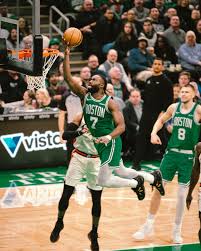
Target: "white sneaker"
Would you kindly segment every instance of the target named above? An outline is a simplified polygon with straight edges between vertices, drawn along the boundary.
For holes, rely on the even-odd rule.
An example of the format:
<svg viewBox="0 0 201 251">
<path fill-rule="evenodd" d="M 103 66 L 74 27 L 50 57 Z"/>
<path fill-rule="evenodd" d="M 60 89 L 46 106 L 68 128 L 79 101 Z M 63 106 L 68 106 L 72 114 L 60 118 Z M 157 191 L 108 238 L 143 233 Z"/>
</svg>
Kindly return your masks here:
<svg viewBox="0 0 201 251">
<path fill-rule="evenodd" d="M 145 224 L 135 233 L 132 236 L 133 238 L 137 240 L 141 240 L 145 239 L 145 238 L 153 235 L 154 233 L 154 221 L 152 220 L 147 220 Z"/>
<path fill-rule="evenodd" d="M 183 238 L 181 236 L 181 227 L 175 227 L 174 225 L 173 233 L 172 237 L 174 245 L 175 244 L 182 244 L 183 242 Z"/>
</svg>

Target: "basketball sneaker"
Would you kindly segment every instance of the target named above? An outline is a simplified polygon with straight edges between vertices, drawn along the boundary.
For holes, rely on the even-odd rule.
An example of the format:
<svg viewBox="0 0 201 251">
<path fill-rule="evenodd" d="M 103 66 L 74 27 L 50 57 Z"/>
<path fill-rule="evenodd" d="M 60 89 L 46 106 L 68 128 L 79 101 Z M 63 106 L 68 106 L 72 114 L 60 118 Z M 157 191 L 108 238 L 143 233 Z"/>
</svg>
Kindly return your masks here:
<svg viewBox="0 0 201 251">
<path fill-rule="evenodd" d="M 60 236 L 59 235 L 61 231 L 64 227 L 63 221 L 58 221 L 58 219 L 53 230 L 51 233 L 50 237 L 50 241 L 54 243 L 55 242 L 57 242 Z"/>
<path fill-rule="evenodd" d="M 159 192 L 161 195 L 162 196 L 166 195 L 165 194 L 165 191 L 163 186 L 162 177 L 160 170 L 155 170 L 155 171 L 151 173 L 154 177 L 154 182 L 155 183 L 151 184 L 151 186 L 156 188 Z"/>
<path fill-rule="evenodd" d="M 88 234 L 88 238 L 91 242 L 90 249 L 91 247 L 91 251 L 99 251 L 99 246 L 98 242 L 97 238 L 98 240 L 98 236 L 97 232 L 95 232 L 91 230 Z"/>
<path fill-rule="evenodd" d="M 175 223 L 173 230 L 172 237 L 174 245 L 175 244 L 182 244 L 183 242 L 183 238 L 181 236 L 181 226 L 177 226 Z"/>
<path fill-rule="evenodd" d="M 133 238 L 137 240 L 143 240 L 147 237 L 152 236 L 154 233 L 154 220 L 147 220 L 143 226 L 136 232 L 132 235 Z"/>
<path fill-rule="evenodd" d="M 133 179 L 136 180 L 138 183 L 136 187 L 137 188 L 131 188 L 137 195 L 137 196 L 139 200 L 143 200 L 145 197 L 145 191 L 144 182 L 144 178 L 142 176 L 139 175 Z"/>
</svg>

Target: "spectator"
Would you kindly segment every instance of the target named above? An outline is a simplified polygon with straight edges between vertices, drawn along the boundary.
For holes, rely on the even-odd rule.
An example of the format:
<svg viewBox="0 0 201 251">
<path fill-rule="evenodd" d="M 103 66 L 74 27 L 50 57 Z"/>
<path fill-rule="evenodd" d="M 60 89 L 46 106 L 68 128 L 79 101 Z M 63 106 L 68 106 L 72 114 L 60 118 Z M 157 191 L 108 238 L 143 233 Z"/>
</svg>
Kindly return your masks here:
<svg viewBox="0 0 201 251">
<path fill-rule="evenodd" d="M 10 32 L 6 42 L 7 44 L 7 49 L 14 50 L 18 49 L 17 48 L 17 31 L 14 27 Z"/>
<path fill-rule="evenodd" d="M 112 84 L 114 88 L 114 92 L 115 96 L 120 98 L 124 101 L 126 101 L 128 99 L 129 95 L 129 93 L 126 86 L 124 82 L 121 81 L 122 77 L 122 76 L 121 72 L 119 68 L 115 66 L 110 69 L 108 75 L 109 73 L 109 80 L 108 82 Z"/>
<path fill-rule="evenodd" d="M 166 10 L 165 3 L 165 1 L 163 0 L 154 0 L 154 3 L 153 8 L 157 8 L 159 12 L 159 18 L 163 18 Z"/>
<path fill-rule="evenodd" d="M 125 13 L 122 16 L 123 24 L 124 26 L 124 23 L 128 22 L 132 23 L 134 35 L 135 35 L 137 38 L 140 33 L 142 29 L 142 24 L 138 21 L 136 20 L 136 16 L 134 11 L 135 10 L 131 9 L 129 10 Z"/>
<path fill-rule="evenodd" d="M 117 62 L 118 56 L 117 51 L 113 49 L 110 49 L 107 54 L 107 58 L 105 62 L 104 63 L 100 65 L 98 69 L 104 71 L 108 78 L 108 73 L 111 68 L 115 66 L 117 66 L 120 70 L 122 74 L 122 79 L 120 80 L 125 83 L 128 90 L 132 89 L 132 86 L 128 77 L 122 64 L 121 64 Z"/>
<path fill-rule="evenodd" d="M 191 19 L 187 22 L 189 22 L 188 28 L 189 26 L 189 30 L 193 30 L 195 33 L 196 29 L 196 25 L 199 20 L 201 16 L 200 15 L 200 11 L 196 9 L 193 9 L 191 13 Z"/>
<path fill-rule="evenodd" d="M 128 156 L 133 158 L 133 155 L 136 149 L 136 137 L 139 130 L 139 126 L 142 115 L 143 103 L 141 96 L 140 90 L 136 88 L 134 88 L 130 93 L 129 99 L 126 103 L 126 107 L 123 109 L 123 113 L 126 127 L 125 133 L 123 137 L 123 148 L 124 156 L 128 157 Z"/>
<path fill-rule="evenodd" d="M 191 75 L 193 78 L 193 79 L 197 81 L 201 76 L 201 44 L 197 44 L 196 41 L 196 37 L 194 32 L 192 31 L 188 31 L 186 34 L 185 43 L 181 45 L 178 51 L 178 59 L 179 59 L 184 70 L 190 71 Z"/>
<path fill-rule="evenodd" d="M 189 23 L 190 19 L 191 21 L 191 10 L 189 8 L 189 0 L 177 0 L 177 6 L 174 8 L 177 10 L 177 14 L 180 19 L 181 25 L 181 29 L 186 30 L 184 31 L 188 31 L 190 27 L 189 26 L 190 21 Z"/>
<path fill-rule="evenodd" d="M 152 8 L 150 11 L 149 17 L 150 17 L 153 27 L 153 29 L 154 29 L 156 33 L 161 32 L 163 32 L 165 28 L 164 25 L 163 19 L 164 18 L 160 17 L 160 13 L 158 9 L 155 7 L 156 8 Z"/>
<path fill-rule="evenodd" d="M 196 34 L 196 42 L 200 44 L 201 44 L 201 19 L 199 19 L 196 25 L 195 36 Z"/>
<path fill-rule="evenodd" d="M 118 50 L 118 56 L 119 60 L 123 65 L 126 70 L 127 70 L 128 66 L 128 51 L 132 49 L 133 48 L 137 47 L 137 38 L 134 34 L 133 27 L 132 23 L 128 22 L 127 22 L 125 23 L 124 24 L 123 29 L 117 38 L 114 45 L 114 48 L 117 52 Z"/>
<path fill-rule="evenodd" d="M 153 27 L 152 22 L 150 19 L 146 19 L 143 23 L 143 29 L 141 33 L 140 32 L 140 37 L 144 37 L 146 38 L 148 43 L 148 47 L 154 47 L 157 39 L 157 35 Z"/>
<path fill-rule="evenodd" d="M 89 55 L 93 54 L 98 55 L 99 50 L 98 46 L 98 42 L 97 42 L 94 30 L 96 23 L 96 22 L 99 18 L 100 14 L 98 10 L 94 8 L 93 0 L 84 0 L 82 6 L 81 10 L 78 14 L 76 18 L 76 27 L 80 29 L 82 31 L 83 37 L 82 47 L 83 53 L 83 59 L 87 59 Z"/>
<path fill-rule="evenodd" d="M 59 80 L 59 73 L 56 71 L 50 71 L 47 76 L 47 85 L 48 85 L 47 89 L 49 93 L 51 98 L 56 102 L 57 102 L 58 105 L 60 101 L 61 101 L 62 97 L 67 95 L 68 93 L 67 87 L 66 85 L 62 85 L 60 81 Z"/>
<path fill-rule="evenodd" d="M 131 9 L 133 9 L 136 16 L 136 20 L 140 22 L 144 22 L 144 20 L 148 17 L 149 13 L 149 9 L 145 8 L 144 5 L 144 0 L 134 0 L 134 5 L 135 7 Z"/>
<path fill-rule="evenodd" d="M 152 55 L 147 51 L 148 43 L 147 39 L 145 37 L 142 37 L 138 38 L 138 48 L 135 48 L 131 50 L 130 51 L 128 59 L 128 67 L 130 71 L 134 76 L 142 71 L 146 71 L 145 70 L 150 72 L 152 71 L 151 67 L 154 59 Z"/>
<path fill-rule="evenodd" d="M 14 111 L 17 112 L 25 112 L 31 110 L 36 109 L 38 108 L 38 104 L 37 104 L 35 96 L 35 92 L 32 90 L 26 90 L 23 95 L 23 101 L 21 102 L 22 101 L 18 101 L 22 103 L 20 104 L 16 106 Z"/>
<path fill-rule="evenodd" d="M 170 20 L 172 16 L 177 16 L 177 12 L 175 8 L 171 8 L 167 9 L 167 10 L 164 16 L 164 23 L 165 29 L 168 29 L 170 25 Z"/>
<path fill-rule="evenodd" d="M 27 89 L 27 84 L 24 80 L 24 78 L 20 73 L 13 71 L 9 71 L 11 70 L 7 71 L 0 72 L 1 86 L 2 94 L 2 98 L 6 104 L 7 103 L 23 100 L 23 95 L 24 93 Z"/>
<path fill-rule="evenodd" d="M 116 96 L 115 95 L 114 90 L 114 86 L 112 84 L 108 83 L 107 85 L 106 92 L 107 95 L 113 97 L 113 98 L 118 105 L 120 110 L 122 111 L 124 109 L 125 105 L 124 101 L 120 98 Z"/>
<path fill-rule="evenodd" d="M 165 36 L 170 46 L 171 46 L 175 49 L 176 53 L 177 51 L 182 44 L 184 43 L 185 39 L 185 31 L 181 29 L 180 28 L 180 20 L 178 16 L 172 16 L 170 20 L 170 27 L 164 31 L 164 38 Z"/>
<path fill-rule="evenodd" d="M 8 12 L 8 7 L 7 0 L 4 0 L 0 2 L 0 17 L 8 18 L 13 19 L 17 19 L 15 15 L 11 13 Z M 4 29 L 8 30 L 9 31 L 13 28 L 17 26 L 10 23 L 2 22 L 1 28 Z"/>
<path fill-rule="evenodd" d="M 29 35 L 30 35 L 30 30 L 27 20 L 26 21 L 24 17 L 20 17 L 18 21 L 19 23 L 19 38 L 20 42 L 21 42 L 23 38 Z"/>
<path fill-rule="evenodd" d="M 176 64 L 178 63 L 178 59 L 174 48 L 169 45 L 167 39 L 162 35 L 158 35 L 156 43 L 154 49 L 156 56 L 164 60 L 164 65 L 168 66 L 170 64 Z"/>
<path fill-rule="evenodd" d="M 56 108 L 58 105 L 57 101 L 52 99 L 49 94 L 48 90 L 44 88 L 43 88 L 36 90 L 36 98 L 38 105 L 39 103 L 39 108 Z"/>
<path fill-rule="evenodd" d="M 59 52 L 59 56 L 57 58 L 54 62 L 51 68 L 50 67 L 50 71 L 59 71 L 59 67 L 61 63 L 62 61 L 63 63 L 64 56 L 63 52 Z M 60 51 L 60 40 L 57 38 L 53 38 L 49 41 L 49 45 L 48 48 L 58 50 Z"/>
<path fill-rule="evenodd" d="M 120 28 L 119 30 L 120 24 L 119 20 L 115 17 L 113 10 L 109 7 L 105 10 L 104 16 L 103 14 L 98 20 L 97 20 L 95 28 L 97 41 L 99 45 L 100 49 L 100 56 L 102 53 L 106 54 L 111 47 L 112 49 L 115 40 L 116 40 L 118 33 L 119 35 Z M 103 31 L 104 29 L 104 33 Z"/>
</svg>

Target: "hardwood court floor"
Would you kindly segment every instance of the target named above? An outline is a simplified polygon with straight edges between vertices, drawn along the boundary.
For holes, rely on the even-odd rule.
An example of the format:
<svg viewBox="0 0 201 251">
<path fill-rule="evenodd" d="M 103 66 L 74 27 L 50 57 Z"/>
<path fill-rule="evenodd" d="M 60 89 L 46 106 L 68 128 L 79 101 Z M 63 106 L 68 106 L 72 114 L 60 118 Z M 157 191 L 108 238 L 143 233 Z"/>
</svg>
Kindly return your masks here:
<svg viewBox="0 0 201 251">
<path fill-rule="evenodd" d="M 90 198 L 85 205 L 81 206 L 72 198 L 70 204 L 68 212 L 65 217 L 65 227 L 61 233 L 59 241 L 54 244 L 49 242 L 49 235 L 55 223 L 57 212 L 57 204 L 51 205 L 38 206 L 26 205 L 21 208 L 0 208 L 0 224 L 1 228 L 0 239 L 0 251 L 76 251 L 89 250 L 89 242 L 87 238 L 87 234 L 91 227 L 91 203 Z M 147 183 L 146 188 L 146 198 L 142 201 L 138 201 L 135 194 L 128 188 L 105 189 L 103 193 L 102 204 L 102 215 L 99 230 L 99 242 L 101 251 L 136 248 L 141 246 L 162 245 L 171 245 L 171 236 L 172 224 L 174 220 L 176 203 L 176 179 L 166 189 L 166 195 L 161 203 L 161 207 L 156 220 L 154 237 L 142 242 L 137 242 L 132 238 L 132 234 L 144 223 L 149 206 L 151 193 L 151 188 Z M 184 243 L 193 243 L 198 242 L 197 233 L 199 226 L 197 208 L 197 194 L 195 191 L 193 203 L 190 211 L 185 213 L 183 228 L 183 233 Z M 0 189 L 0 200 L 5 193 L 5 189 Z"/>
</svg>

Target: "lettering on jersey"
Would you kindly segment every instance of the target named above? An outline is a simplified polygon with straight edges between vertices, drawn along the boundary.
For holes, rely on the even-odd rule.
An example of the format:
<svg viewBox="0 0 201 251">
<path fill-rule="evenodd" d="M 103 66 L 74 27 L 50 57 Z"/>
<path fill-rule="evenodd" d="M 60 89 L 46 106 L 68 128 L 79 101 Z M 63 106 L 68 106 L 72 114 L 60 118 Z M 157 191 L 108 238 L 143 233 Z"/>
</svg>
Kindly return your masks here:
<svg viewBox="0 0 201 251">
<path fill-rule="evenodd" d="M 183 117 L 175 117 L 173 122 L 173 126 L 179 126 L 187 128 L 191 128 L 190 129 L 192 128 L 192 123 L 193 123 L 192 119 Z"/>
<path fill-rule="evenodd" d="M 99 117 L 104 118 L 105 112 L 105 107 L 101 107 L 97 105 L 90 104 L 86 104 L 86 114 L 87 114 Z"/>
</svg>

